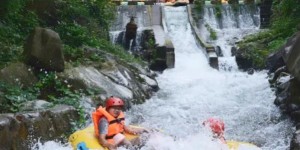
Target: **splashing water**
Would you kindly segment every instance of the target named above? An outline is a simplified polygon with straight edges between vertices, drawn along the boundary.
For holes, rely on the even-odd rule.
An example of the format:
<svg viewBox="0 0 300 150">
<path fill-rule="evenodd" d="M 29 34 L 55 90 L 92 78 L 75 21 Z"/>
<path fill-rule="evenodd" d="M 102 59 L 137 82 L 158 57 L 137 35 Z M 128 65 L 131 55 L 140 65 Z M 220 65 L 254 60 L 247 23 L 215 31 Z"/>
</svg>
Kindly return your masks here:
<svg viewBox="0 0 300 150">
<path fill-rule="evenodd" d="M 185 7 L 165 7 L 166 19 L 168 30 L 168 34 L 172 39 L 175 49 L 176 62 L 174 69 L 165 70 L 157 79 L 161 89 L 156 95 L 143 104 L 136 106 L 126 113 L 132 123 L 140 124 L 145 127 L 161 129 L 170 136 L 155 136 L 150 138 L 145 147 L 146 150 L 151 149 L 160 150 L 167 149 L 171 150 L 184 149 L 196 150 L 203 149 L 222 149 L 222 145 L 212 141 L 208 133 L 203 131 L 202 122 L 210 117 L 215 117 L 222 118 L 225 123 L 225 135 L 226 139 L 253 143 L 267 150 L 281 150 L 288 149 L 292 131 L 289 129 L 293 127 L 290 120 L 283 118 L 277 108 L 273 103 L 275 97 L 268 84 L 266 71 L 257 72 L 253 75 L 249 75 L 245 73 L 237 71 L 231 72 L 220 72 L 210 67 L 205 56 L 202 54 L 202 50 L 197 47 L 187 19 L 187 15 Z"/>
<path fill-rule="evenodd" d="M 214 117 L 221 118 L 225 123 L 225 139 L 246 142 L 251 142 L 265 150 L 285 150 L 289 149 L 289 142 L 291 138 L 293 125 L 290 120 L 283 117 L 278 109 L 273 103 L 275 97 L 268 84 L 266 71 L 256 72 L 252 75 L 237 71 L 228 72 L 218 71 L 210 67 L 202 50 L 197 47 L 189 24 L 185 7 L 165 7 L 166 15 L 165 17 L 168 30 L 168 36 L 172 38 L 175 49 L 176 60 L 174 69 L 168 69 L 158 76 L 157 80 L 161 89 L 150 99 L 143 104 L 134 106 L 132 109 L 126 112 L 127 124 L 138 124 L 145 127 L 162 130 L 160 132 L 150 134 L 148 139 L 140 150 L 177 150 L 181 149 L 194 150 L 227 150 L 228 148 L 217 140 L 213 140 L 210 132 L 202 126 L 202 122 L 210 117 Z M 62 145 L 51 141 L 44 144 L 39 144 L 39 149 L 44 150 L 53 149 L 72 149 L 67 145 Z M 255 150 L 255 148 L 241 147 L 240 150 Z M 118 148 L 122 150 L 126 148 Z"/>
<path fill-rule="evenodd" d="M 259 27 L 260 21 L 259 17 L 260 15 L 258 7 L 253 7 L 241 5 L 236 11 L 229 5 L 223 5 L 221 11 L 222 11 L 222 15 L 221 19 L 217 19 L 220 18 L 216 16 L 215 8 L 211 6 L 204 7 L 204 21 L 200 27 L 203 38 L 207 41 L 212 44 L 220 47 L 224 57 L 219 57 L 219 67 L 221 71 L 238 71 L 238 67 L 235 61 L 235 57 L 232 57 L 231 48 L 236 46 L 235 43 L 247 35 L 259 32 L 260 31 Z M 211 40 L 210 35 L 205 26 L 207 23 L 217 35 L 217 40 Z"/>
<path fill-rule="evenodd" d="M 62 144 L 58 142 L 50 141 L 49 141 L 45 143 L 44 144 L 39 142 L 35 144 L 32 148 L 32 150 L 70 150 L 73 148 L 68 144 Z"/>
</svg>

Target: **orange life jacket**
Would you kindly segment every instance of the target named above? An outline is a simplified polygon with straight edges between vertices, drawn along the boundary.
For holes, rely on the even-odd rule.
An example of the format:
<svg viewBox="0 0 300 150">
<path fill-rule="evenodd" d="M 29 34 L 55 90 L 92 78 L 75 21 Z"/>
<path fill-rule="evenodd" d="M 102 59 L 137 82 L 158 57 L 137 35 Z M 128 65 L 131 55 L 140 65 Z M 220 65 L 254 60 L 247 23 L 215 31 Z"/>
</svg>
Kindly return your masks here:
<svg viewBox="0 0 300 150">
<path fill-rule="evenodd" d="M 125 120 L 124 115 L 122 111 L 119 116 L 116 118 L 109 114 L 106 110 L 106 109 L 100 106 L 96 111 L 92 113 L 92 115 L 94 126 L 95 135 L 98 137 L 99 137 L 99 120 L 103 117 L 105 117 L 108 121 L 109 125 L 108 128 L 108 132 L 105 138 L 106 138 L 107 141 L 112 144 L 114 143 L 113 139 L 112 139 L 116 134 L 121 133 L 123 134 L 124 130 L 124 128 Z"/>
</svg>

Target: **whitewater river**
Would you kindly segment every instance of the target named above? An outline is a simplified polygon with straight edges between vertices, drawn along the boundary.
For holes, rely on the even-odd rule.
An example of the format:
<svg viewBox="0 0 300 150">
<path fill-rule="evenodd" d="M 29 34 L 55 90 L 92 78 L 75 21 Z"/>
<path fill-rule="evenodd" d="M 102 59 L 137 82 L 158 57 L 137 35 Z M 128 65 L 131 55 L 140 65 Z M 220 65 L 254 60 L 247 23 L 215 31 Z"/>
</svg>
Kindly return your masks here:
<svg viewBox="0 0 300 150">
<path fill-rule="evenodd" d="M 266 71 L 256 72 L 252 75 L 233 69 L 230 71 L 221 70 L 219 71 L 210 67 L 207 60 L 201 49 L 197 47 L 189 24 L 185 7 L 165 7 L 167 28 L 167 34 L 171 38 L 175 48 L 175 53 L 176 57 L 175 68 L 166 70 L 156 78 L 161 89 L 154 96 L 143 104 L 135 106 L 130 110 L 126 112 L 127 119 L 127 123 L 132 124 L 137 124 L 149 128 L 160 129 L 162 133 L 152 133 L 142 150 L 215 150 L 226 149 L 222 144 L 217 141 L 213 141 L 209 132 L 202 126 L 202 122 L 210 117 L 221 118 L 225 123 L 225 138 L 229 140 L 251 142 L 265 150 L 288 150 L 293 128 L 291 121 L 280 114 L 280 111 L 273 103 L 275 97 L 273 92 L 269 87 Z M 47 150 L 53 149 L 68 150 L 72 147 L 53 142 L 48 142 L 44 144 L 39 144 L 39 149 Z M 227 60 L 233 60 L 229 56 Z M 235 33 L 232 31 L 225 34 Z M 236 28 L 236 33 L 240 30 Z"/>
<path fill-rule="evenodd" d="M 127 113 L 132 122 L 140 124 L 144 126 L 160 129 L 171 136 L 154 136 L 149 141 L 146 149 L 151 147 L 155 149 L 164 150 L 176 150 L 180 149 L 199 150 L 221 149 L 219 145 L 212 141 L 210 137 L 201 124 L 206 118 L 213 117 L 224 119 L 225 124 L 225 138 L 240 141 L 251 142 L 267 150 L 283 150 L 288 149 L 292 130 L 292 126 L 289 120 L 282 117 L 279 110 L 273 103 L 275 97 L 268 84 L 266 71 L 256 72 L 252 75 L 232 69 L 232 71 L 218 71 L 210 67 L 205 56 L 197 46 L 191 32 L 191 28 L 188 23 L 186 9 L 183 7 L 166 7 L 166 19 L 168 30 L 168 34 L 172 39 L 175 49 L 176 61 L 174 69 L 169 69 L 163 72 L 157 79 L 161 90 L 153 97 L 144 104 L 135 107 Z M 226 42 L 225 37 L 229 38 L 232 35 L 237 34 L 241 35 L 242 29 L 229 29 L 219 33 L 219 45 Z M 223 58 L 223 60 L 232 60 L 231 56 Z M 176 136 L 175 140 L 170 137 Z"/>
</svg>

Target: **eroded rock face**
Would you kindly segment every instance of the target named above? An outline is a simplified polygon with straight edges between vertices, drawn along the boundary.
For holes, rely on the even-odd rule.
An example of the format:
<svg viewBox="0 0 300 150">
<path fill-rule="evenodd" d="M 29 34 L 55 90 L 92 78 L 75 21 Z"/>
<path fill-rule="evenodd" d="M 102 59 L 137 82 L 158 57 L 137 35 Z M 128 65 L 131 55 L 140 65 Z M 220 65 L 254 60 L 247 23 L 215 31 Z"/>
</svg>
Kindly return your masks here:
<svg viewBox="0 0 300 150">
<path fill-rule="evenodd" d="M 284 109 L 286 112 L 291 113 L 294 111 L 296 111 L 300 110 L 300 109 L 293 110 L 290 106 L 296 104 L 294 105 L 299 105 L 300 103 L 300 94 L 298 91 L 299 88 L 300 90 L 300 82 L 294 79 L 292 79 L 285 82 L 284 82 L 277 86 L 276 91 L 276 96 L 275 104 L 278 105 L 285 106 Z M 296 120 L 299 120 L 300 122 L 300 118 Z M 294 106 L 293 108 L 295 108 Z"/>
<path fill-rule="evenodd" d="M 300 132 L 299 128 L 300 122 L 300 92 L 299 94 L 300 86 L 300 67 L 299 69 L 300 63 L 300 32 L 295 33 L 281 49 L 277 52 L 269 56 L 267 63 L 268 65 L 269 72 L 275 74 L 273 80 L 276 81 L 274 85 L 276 90 L 276 98 L 274 103 L 279 106 L 280 109 L 285 113 L 289 114 L 294 122 L 298 125 L 297 130 L 294 134 L 290 146 L 290 150 L 300 150 Z M 280 80 L 284 79 L 287 74 L 289 78 L 284 82 L 280 83 Z M 284 76 L 282 77 L 282 73 Z"/>
<path fill-rule="evenodd" d="M 34 30 L 27 39 L 27 41 L 24 47 L 24 50 L 23 54 L 25 57 L 25 62 L 30 65 L 31 65 L 36 68 L 40 69 L 40 68 L 51 71 L 55 71 L 60 72 L 64 70 L 64 57 L 62 49 L 62 42 L 58 34 L 52 30 L 38 27 L 34 29 Z"/>
<path fill-rule="evenodd" d="M 30 150 L 34 143 L 32 142 L 40 138 L 41 142 L 63 138 L 67 132 L 71 132 L 74 122 L 80 118 L 75 108 L 68 106 L 62 105 L 58 105 L 54 107 L 55 108 L 34 112 L 30 112 L 24 113 L 24 112 L 17 114 L 0 114 L 0 142 L 1 148 L 11 149 L 16 150 L 20 149 L 25 150 Z"/>
<path fill-rule="evenodd" d="M 239 69 L 245 71 L 249 69 L 250 68 L 256 68 L 255 64 L 254 63 L 254 62 L 249 55 L 254 48 L 255 47 L 259 47 L 259 44 L 252 42 L 251 43 L 247 43 L 239 48 L 235 51 L 235 56 L 236 62 L 238 66 Z"/>
<path fill-rule="evenodd" d="M 123 66 L 123 65 L 111 62 L 110 67 L 104 68 L 98 70 L 92 67 L 79 67 L 66 70 L 60 77 L 65 79 L 67 81 L 71 88 L 80 89 L 88 88 L 95 89 L 99 89 L 100 94 L 105 97 L 116 96 L 121 98 L 127 101 L 128 107 L 132 104 L 138 104 L 143 102 L 147 99 L 150 98 L 153 93 L 159 89 L 158 85 L 156 81 L 150 74 L 143 74 L 148 71 L 143 72 L 138 69 L 131 66 L 133 68 Z"/>
<path fill-rule="evenodd" d="M 299 129 L 294 133 L 290 146 L 290 150 L 299 150 L 300 148 L 300 130 Z"/>
<path fill-rule="evenodd" d="M 24 136 L 18 132 L 22 130 L 20 124 L 14 116 L 13 114 L 1 114 L 0 117 L 0 142 L 1 148 L 14 149 L 14 150 L 19 148 L 22 147 L 22 141 L 24 140 Z M 17 137 L 19 138 L 16 138 Z"/>
<path fill-rule="evenodd" d="M 299 82 L 300 80 L 300 45 L 300 31 L 299 31 L 290 38 L 286 44 L 284 48 L 285 51 L 284 56 L 283 58 L 285 62 L 288 69 L 294 77 L 296 77 Z"/>
<path fill-rule="evenodd" d="M 94 89 L 98 88 L 99 89 L 103 89 L 103 92 L 107 93 L 108 95 L 112 95 L 125 98 L 126 99 L 132 99 L 133 97 L 132 91 L 126 87 L 115 83 L 105 76 L 96 69 L 92 67 L 78 67 L 67 71 L 66 73 L 67 73 L 69 77 L 66 78 L 68 78 L 80 80 L 82 80 L 86 87 L 90 88 L 94 88 Z"/>
<path fill-rule="evenodd" d="M 266 64 L 267 68 L 269 71 L 269 73 L 273 73 L 274 72 L 279 68 L 285 66 L 285 63 L 283 59 L 283 55 L 284 51 L 283 50 L 279 50 L 278 52 L 270 54 L 267 59 Z"/>
</svg>

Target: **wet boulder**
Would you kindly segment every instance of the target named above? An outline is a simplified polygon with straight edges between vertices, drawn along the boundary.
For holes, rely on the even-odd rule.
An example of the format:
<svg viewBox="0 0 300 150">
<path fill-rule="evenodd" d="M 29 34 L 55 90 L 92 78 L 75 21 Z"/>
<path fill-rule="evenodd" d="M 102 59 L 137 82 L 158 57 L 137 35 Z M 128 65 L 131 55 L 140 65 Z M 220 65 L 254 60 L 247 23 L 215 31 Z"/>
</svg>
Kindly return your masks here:
<svg viewBox="0 0 300 150">
<path fill-rule="evenodd" d="M 108 77 L 104 75 L 96 69 L 92 67 L 85 67 L 81 66 L 81 67 L 72 68 L 65 71 L 62 77 L 66 79 L 67 83 L 68 84 L 72 87 L 68 81 L 70 79 L 74 81 L 75 80 L 81 80 L 83 84 L 82 90 L 84 86 L 85 87 L 93 89 L 98 89 L 100 90 L 102 94 L 107 94 L 107 96 L 111 96 L 112 95 L 120 97 L 127 99 L 132 99 L 133 95 L 131 91 L 127 87 L 123 86 L 111 81 Z"/>
<path fill-rule="evenodd" d="M 139 75 L 145 82 L 147 86 L 148 84 L 151 88 L 152 86 L 152 88 L 155 92 L 159 90 L 159 87 L 157 81 L 153 79 L 148 76 L 143 74 L 139 74 Z"/>
<path fill-rule="evenodd" d="M 290 150 L 299 150 L 300 148 L 300 130 L 297 130 L 293 135 L 292 140 L 290 144 Z"/>
<path fill-rule="evenodd" d="M 283 56 L 284 53 L 283 49 L 280 50 L 274 53 L 272 53 L 267 57 L 266 66 L 269 71 L 269 73 L 273 73 L 274 72 L 278 69 L 284 66 L 285 66 L 285 61 L 284 63 Z"/>
<path fill-rule="evenodd" d="M 0 114 L 0 144 L 2 148 L 4 147 L 8 149 L 17 149 L 30 150 L 34 144 L 38 141 L 43 142 L 51 140 L 55 140 L 66 139 L 65 134 L 69 132 L 70 133 L 76 120 L 79 120 L 79 115 L 76 110 L 72 106 L 58 105 L 53 108 L 39 111 L 35 112 L 21 112 L 17 114 Z"/>
<path fill-rule="evenodd" d="M 248 70 L 250 68 L 258 69 L 262 69 L 265 67 L 264 61 L 262 57 L 257 57 L 259 50 L 260 52 L 263 48 L 264 50 L 265 41 L 260 42 L 262 43 L 256 42 L 250 42 L 244 41 L 246 42 L 239 42 L 238 44 L 238 48 L 236 52 L 236 63 L 237 61 L 238 68 L 244 71 Z"/>
<path fill-rule="evenodd" d="M 22 142 L 27 138 L 23 135 L 19 132 L 23 130 L 22 129 L 19 121 L 15 118 L 13 114 L 0 114 L 0 144 L 1 148 L 14 149 L 22 149 L 24 143 Z"/>
<path fill-rule="evenodd" d="M 300 81 L 300 67 L 299 69 L 300 63 L 300 31 L 296 33 L 288 40 L 288 41 L 284 47 L 284 56 L 283 58 L 285 62 L 288 69 L 295 78 L 299 81 Z"/>
<path fill-rule="evenodd" d="M 223 56 L 222 50 L 220 46 L 216 46 L 216 50 L 215 50 L 218 57 L 223 57 L 224 55 Z"/>
<path fill-rule="evenodd" d="M 252 60 L 250 53 L 251 55 L 251 51 L 253 51 L 255 47 L 259 47 L 257 45 L 259 44 L 255 43 L 251 42 L 253 43 L 245 43 L 240 46 L 236 51 L 235 56 L 236 62 L 238 66 L 238 68 L 244 71 L 248 70 L 250 68 L 256 68 L 256 66 L 254 64 L 253 58 Z"/>
<path fill-rule="evenodd" d="M 53 104 L 44 100 L 35 100 L 31 101 L 28 101 L 22 104 L 21 110 L 24 111 L 34 111 L 43 110 L 51 107 L 52 105 L 53 107 Z"/>
<path fill-rule="evenodd" d="M 281 109 L 285 112 L 289 114 L 291 114 L 292 118 L 297 122 L 300 122 L 300 108 L 300 93 L 298 92 L 300 88 L 300 82 L 295 79 L 290 79 L 290 80 L 285 82 L 281 84 L 276 87 L 276 98 L 274 102 L 275 104 L 280 106 Z"/>
<path fill-rule="evenodd" d="M 252 68 L 254 67 L 253 62 L 251 59 L 244 57 L 238 53 L 236 56 L 236 58 L 235 58 L 239 69 L 243 70 L 244 71 L 249 70 L 247 69 Z"/>
<path fill-rule="evenodd" d="M 132 64 L 118 58 L 98 49 L 88 48 L 84 49 L 91 49 L 86 51 L 92 52 L 103 57 L 104 61 L 96 64 L 89 67 L 80 66 L 75 68 L 66 69 L 63 73 L 59 74 L 59 78 L 61 78 L 66 81 L 70 88 L 75 90 L 82 89 L 97 89 L 101 95 L 105 98 L 114 95 L 129 101 L 127 103 L 132 104 L 143 103 L 146 99 L 150 98 L 154 91 L 157 91 L 159 87 L 155 79 L 155 74 L 146 67 L 135 63 Z"/>
</svg>

